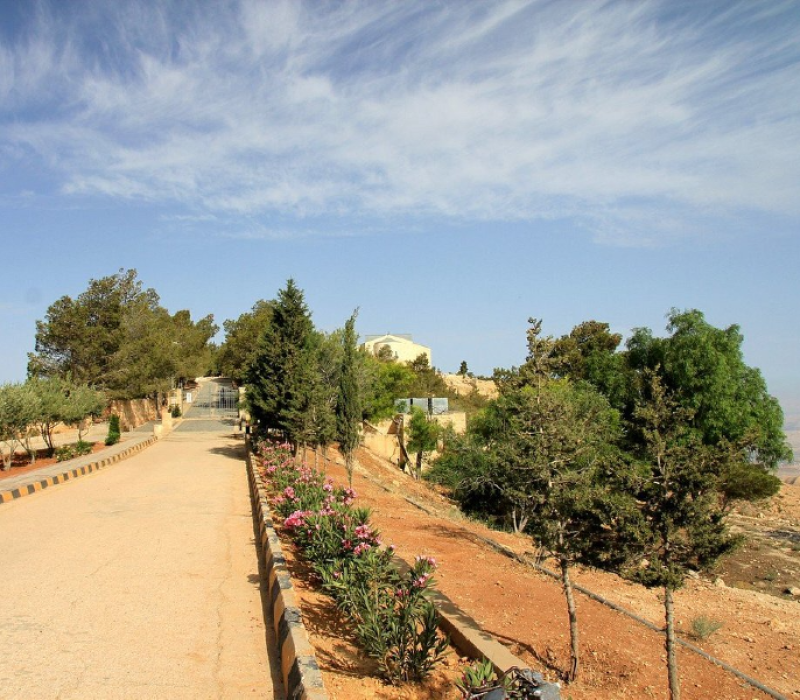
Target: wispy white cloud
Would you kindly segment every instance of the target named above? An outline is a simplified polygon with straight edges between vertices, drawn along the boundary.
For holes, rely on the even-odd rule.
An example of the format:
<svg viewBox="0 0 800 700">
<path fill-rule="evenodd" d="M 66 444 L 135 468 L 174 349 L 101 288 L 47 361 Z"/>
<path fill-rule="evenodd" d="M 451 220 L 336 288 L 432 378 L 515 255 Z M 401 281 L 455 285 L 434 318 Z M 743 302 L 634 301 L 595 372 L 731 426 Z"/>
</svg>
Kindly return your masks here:
<svg viewBox="0 0 800 700">
<path fill-rule="evenodd" d="M 577 217 L 601 240 L 629 244 L 652 242 L 692 230 L 715 213 L 750 212 L 796 218 L 800 213 L 800 50 L 796 41 L 800 20 L 794 3 L 561 2 L 506 0 L 487 3 L 347 3 L 243 2 L 200 5 L 178 18 L 173 6 L 147 2 L 96 6 L 84 16 L 61 17 L 57 6 L 42 5 L 28 27 L 0 44 L 0 148 L 10 162 L 34 152 L 60 180 L 62 192 L 180 203 L 200 216 L 426 216 L 504 220 Z"/>
</svg>

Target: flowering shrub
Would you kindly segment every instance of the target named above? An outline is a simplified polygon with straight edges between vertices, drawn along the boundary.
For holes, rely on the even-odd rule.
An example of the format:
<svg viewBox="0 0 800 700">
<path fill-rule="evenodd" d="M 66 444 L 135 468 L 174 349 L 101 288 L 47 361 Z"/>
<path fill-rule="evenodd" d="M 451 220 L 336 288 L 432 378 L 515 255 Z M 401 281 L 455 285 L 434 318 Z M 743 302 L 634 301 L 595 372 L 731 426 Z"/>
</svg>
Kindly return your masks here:
<svg viewBox="0 0 800 700">
<path fill-rule="evenodd" d="M 339 570 L 322 570 L 323 589 L 335 598 L 338 606 L 352 619 L 356 638 L 368 655 L 376 660 L 383 676 L 391 682 L 422 680 L 446 652 L 448 640 L 438 635 L 438 615 L 433 605 L 424 595 L 431 584 L 435 561 L 427 557 L 419 557 L 410 571 L 402 576 L 392 562 L 392 548 L 371 548 L 341 563 Z"/>
<path fill-rule="evenodd" d="M 349 620 L 356 638 L 367 654 L 376 660 L 383 676 L 392 683 L 423 679 L 442 657 L 448 645 L 448 640 L 437 635 L 438 613 L 426 596 L 436 564 L 431 557 L 418 557 L 410 571 L 402 575 L 393 563 L 394 547 L 383 547 L 379 533 L 369 522 L 370 510 L 353 506 L 356 494 L 352 489 L 335 487 L 323 474 L 304 464 L 297 465 L 288 446 L 263 443 L 258 448 L 264 478 L 272 494 L 271 503 L 283 519 L 284 527 L 321 578 L 324 591 L 333 598 Z"/>
</svg>

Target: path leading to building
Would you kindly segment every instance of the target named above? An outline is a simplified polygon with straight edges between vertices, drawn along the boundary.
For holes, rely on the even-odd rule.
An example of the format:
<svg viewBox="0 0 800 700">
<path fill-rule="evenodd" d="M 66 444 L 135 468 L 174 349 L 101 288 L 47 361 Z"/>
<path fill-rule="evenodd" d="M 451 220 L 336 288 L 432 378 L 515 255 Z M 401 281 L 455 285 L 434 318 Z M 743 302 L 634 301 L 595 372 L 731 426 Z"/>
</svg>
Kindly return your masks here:
<svg viewBox="0 0 800 700">
<path fill-rule="evenodd" d="M 110 468 L 4 505 L 0 511 L 0 648 L 4 649 L 0 672 L 0 695 L 5 699 L 126 699 L 281 698 L 280 676 L 267 650 L 274 649 L 270 626 L 264 624 L 260 582 L 241 438 L 230 423 L 190 413 L 175 431 L 155 445 Z"/>
</svg>

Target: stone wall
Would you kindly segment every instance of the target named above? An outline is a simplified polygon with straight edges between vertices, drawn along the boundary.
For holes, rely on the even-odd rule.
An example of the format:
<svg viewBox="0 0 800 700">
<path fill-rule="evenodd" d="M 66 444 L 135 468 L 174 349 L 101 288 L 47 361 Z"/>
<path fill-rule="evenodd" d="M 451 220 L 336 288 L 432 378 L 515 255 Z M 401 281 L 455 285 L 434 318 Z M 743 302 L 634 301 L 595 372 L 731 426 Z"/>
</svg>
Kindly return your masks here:
<svg viewBox="0 0 800 700">
<path fill-rule="evenodd" d="M 160 420 L 160 413 L 158 405 L 156 401 L 152 399 L 135 399 L 133 400 L 112 400 L 109 404 L 108 411 L 109 415 L 113 413 L 120 417 L 120 426 L 123 431 L 130 431 L 140 426 L 149 421 Z"/>
<path fill-rule="evenodd" d="M 374 454 L 397 465 L 402 462 L 402 455 L 397 434 L 398 425 L 393 420 L 389 419 L 376 424 L 364 423 L 362 438 L 362 445 Z M 462 412 L 452 412 L 431 417 L 431 418 L 444 427 L 450 424 L 456 433 L 463 434 L 466 430 L 466 414 Z"/>
</svg>

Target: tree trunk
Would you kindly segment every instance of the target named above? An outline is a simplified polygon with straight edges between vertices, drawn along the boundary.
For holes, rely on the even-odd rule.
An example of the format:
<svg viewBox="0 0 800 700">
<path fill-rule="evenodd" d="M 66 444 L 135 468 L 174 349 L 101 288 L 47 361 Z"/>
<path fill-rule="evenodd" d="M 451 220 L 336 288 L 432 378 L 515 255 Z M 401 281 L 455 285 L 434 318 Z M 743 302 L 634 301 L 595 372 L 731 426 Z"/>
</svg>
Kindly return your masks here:
<svg viewBox="0 0 800 700">
<path fill-rule="evenodd" d="M 348 487 L 352 489 L 353 467 L 353 455 L 352 451 L 347 451 L 345 454 L 345 461 L 346 469 L 348 477 Z"/>
<path fill-rule="evenodd" d="M 414 476 L 415 479 L 418 480 L 421 478 L 422 471 L 423 453 L 422 451 L 418 451 L 416 458 L 416 470 Z"/>
<path fill-rule="evenodd" d="M 673 592 L 670 587 L 665 587 L 666 642 L 665 643 L 666 648 L 670 696 L 671 700 L 680 700 L 680 685 L 677 666 L 676 649 L 677 648 L 674 629 L 674 617 Z"/>
<path fill-rule="evenodd" d="M 562 583 L 567 601 L 570 629 L 571 657 L 570 667 L 566 677 L 567 682 L 571 682 L 577 679 L 578 675 L 579 661 L 579 641 L 577 616 L 572 585 L 569 574 L 570 565 L 568 559 L 564 557 L 560 557 L 560 562 L 562 578 Z"/>
</svg>

